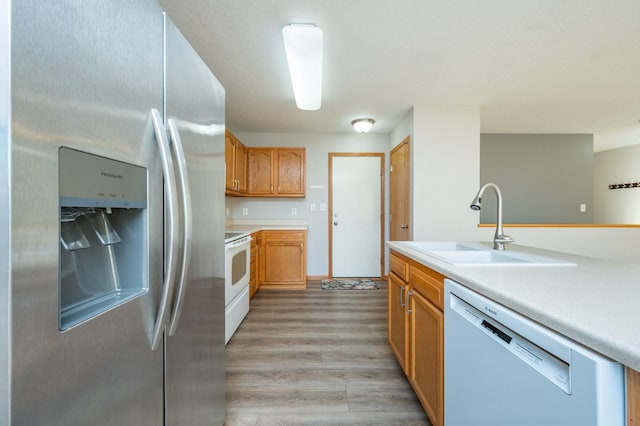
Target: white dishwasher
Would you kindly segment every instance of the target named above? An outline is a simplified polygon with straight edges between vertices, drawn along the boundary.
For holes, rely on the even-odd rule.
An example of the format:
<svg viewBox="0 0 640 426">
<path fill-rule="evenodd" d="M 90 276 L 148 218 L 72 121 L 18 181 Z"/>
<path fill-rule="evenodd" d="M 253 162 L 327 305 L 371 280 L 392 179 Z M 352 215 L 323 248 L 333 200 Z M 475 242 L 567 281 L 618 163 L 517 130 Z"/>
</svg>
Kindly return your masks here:
<svg viewBox="0 0 640 426">
<path fill-rule="evenodd" d="M 447 279 L 445 283 L 445 346 L 444 350 L 445 422 L 446 426 L 541 426 L 623 426 L 625 422 L 625 387 L 623 366 L 534 322 L 511 310 L 478 294 L 459 284 Z"/>
</svg>

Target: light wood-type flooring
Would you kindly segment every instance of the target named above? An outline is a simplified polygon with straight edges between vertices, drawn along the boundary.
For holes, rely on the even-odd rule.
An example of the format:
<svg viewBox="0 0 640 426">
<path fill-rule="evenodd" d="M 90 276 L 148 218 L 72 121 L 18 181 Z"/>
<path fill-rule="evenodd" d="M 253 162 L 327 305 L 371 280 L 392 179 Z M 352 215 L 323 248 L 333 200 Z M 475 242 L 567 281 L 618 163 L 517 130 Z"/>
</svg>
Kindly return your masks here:
<svg viewBox="0 0 640 426">
<path fill-rule="evenodd" d="M 431 425 L 405 376 L 399 367 L 387 342 L 387 283 L 379 282 L 381 290 L 322 290 L 319 281 L 308 282 L 308 289 L 303 291 L 260 290 L 251 302 L 251 310 L 226 347 L 226 425 Z"/>
</svg>

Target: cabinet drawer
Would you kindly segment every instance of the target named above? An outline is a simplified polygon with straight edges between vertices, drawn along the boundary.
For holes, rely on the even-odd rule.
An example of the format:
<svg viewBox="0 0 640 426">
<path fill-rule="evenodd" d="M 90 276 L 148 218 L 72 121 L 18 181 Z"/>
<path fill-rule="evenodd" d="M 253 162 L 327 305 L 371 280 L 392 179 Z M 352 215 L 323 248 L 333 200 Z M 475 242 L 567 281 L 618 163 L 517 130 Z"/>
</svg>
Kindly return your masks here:
<svg viewBox="0 0 640 426">
<path fill-rule="evenodd" d="M 304 231 L 269 231 L 264 234 L 265 239 L 269 241 L 296 240 L 303 241 L 305 233 Z"/>
<path fill-rule="evenodd" d="M 414 290 L 420 293 L 424 297 L 440 309 L 444 310 L 444 281 L 445 277 L 437 272 L 425 267 L 418 267 L 411 265 L 410 268 L 410 284 Z"/>
<path fill-rule="evenodd" d="M 404 281 L 407 282 L 409 279 L 409 264 L 393 252 L 391 252 L 389 260 L 389 267 L 390 271 L 394 273 Z"/>
</svg>

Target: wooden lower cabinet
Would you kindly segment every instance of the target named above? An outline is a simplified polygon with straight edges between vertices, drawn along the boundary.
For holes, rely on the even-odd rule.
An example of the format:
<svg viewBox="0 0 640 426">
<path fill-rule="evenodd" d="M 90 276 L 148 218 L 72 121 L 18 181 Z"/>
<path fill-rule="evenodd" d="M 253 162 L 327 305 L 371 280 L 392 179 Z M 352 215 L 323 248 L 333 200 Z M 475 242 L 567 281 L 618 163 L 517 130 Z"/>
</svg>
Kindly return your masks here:
<svg viewBox="0 0 640 426">
<path fill-rule="evenodd" d="M 280 230 L 276 231 L 263 230 L 261 240 L 259 259 L 259 273 L 260 279 L 259 284 L 260 288 L 285 289 L 306 289 L 306 231 L 293 230 L 285 231 Z"/>
<path fill-rule="evenodd" d="M 390 266 L 388 300 L 389 323 L 388 328 L 388 340 L 400 365 L 406 374 L 433 426 L 444 426 L 444 316 L 440 297 L 444 291 L 444 276 L 392 250 L 390 256 Z M 400 275 L 407 278 L 402 279 Z"/>
<path fill-rule="evenodd" d="M 408 316 L 405 307 L 405 298 L 407 286 L 395 273 L 390 272 L 388 282 L 388 341 L 403 371 L 408 374 L 408 329 Z"/>
<path fill-rule="evenodd" d="M 249 284 L 250 300 L 254 297 L 259 287 L 258 273 L 258 249 L 259 245 L 260 231 L 255 233 L 251 234 L 252 240 L 251 239 L 250 258 L 250 279 Z"/>
<path fill-rule="evenodd" d="M 392 250 L 389 259 L 390 270 L 388 284 L 388 341 L 399 363 L 409 380 L 433 426 L 444 426 L 444 317 L 443 310 L 444 288 L 444 276 Z M 640 372 L 626 367 L 626 396 L 627 426 L 640 426 Z"/>
<path fill-rule="evenodd" d="M 429 417 L 434 425 L 443 425 L 444 403 L 444 313 L 416 291 L 411 291 L 409 298 L 410 319 L 409 334 L 410 361 L 408 374 L 410 382 Z"/>
<path fill-rule="evenodd" d="M 635 426 L 640 425 L 640 372 L 627 367 L 626 369 L 627 381 L 627 426 Z"/>
</svg>

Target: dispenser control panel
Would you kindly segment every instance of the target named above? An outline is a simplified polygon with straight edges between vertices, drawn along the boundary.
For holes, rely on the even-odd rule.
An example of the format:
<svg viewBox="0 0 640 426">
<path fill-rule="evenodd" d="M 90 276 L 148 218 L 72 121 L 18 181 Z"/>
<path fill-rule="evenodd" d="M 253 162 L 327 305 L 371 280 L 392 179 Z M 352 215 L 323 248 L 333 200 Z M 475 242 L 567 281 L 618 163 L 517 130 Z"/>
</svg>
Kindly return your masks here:
<svg viewBox="0 0 640 426">
<path fill-rule="evenodd" d="M 135 208 L 147 208 L 147 170 L 143 167 L 138 166 L 64 147 L 59 149 L 59 172 L 60 206 L 88 207 Z"/>
</svg>

